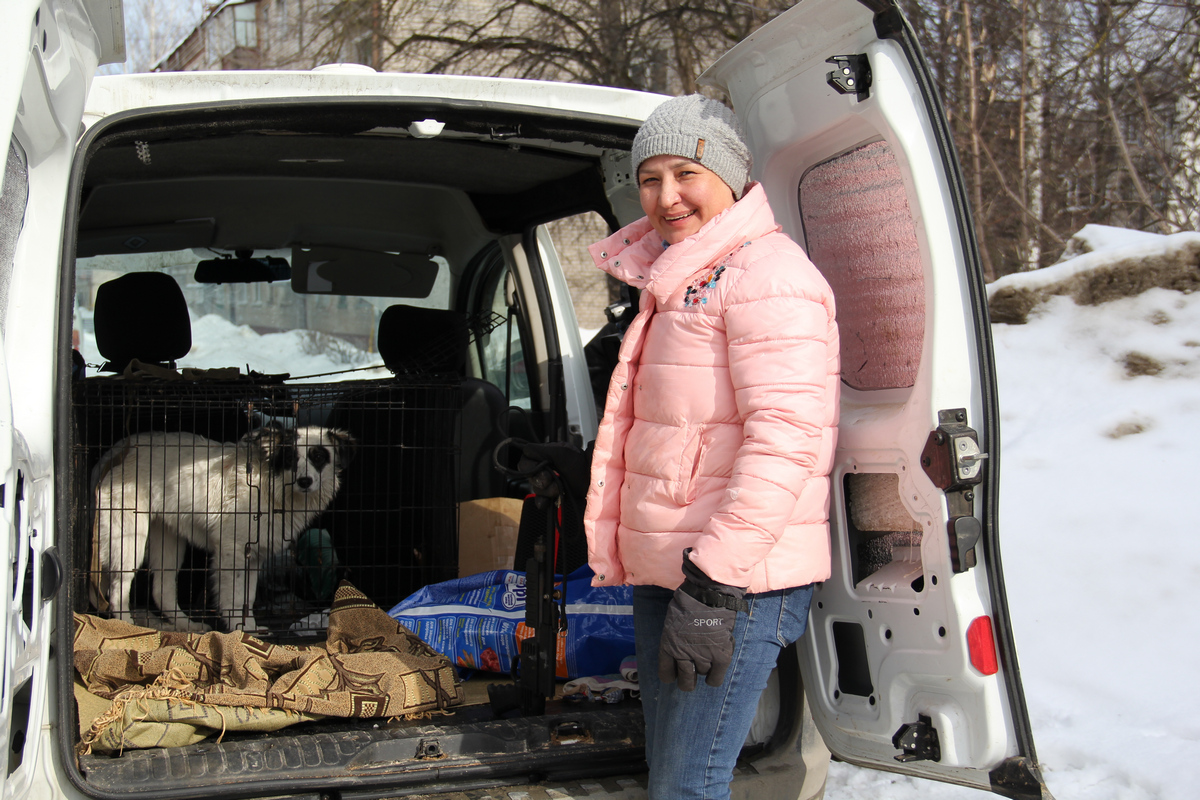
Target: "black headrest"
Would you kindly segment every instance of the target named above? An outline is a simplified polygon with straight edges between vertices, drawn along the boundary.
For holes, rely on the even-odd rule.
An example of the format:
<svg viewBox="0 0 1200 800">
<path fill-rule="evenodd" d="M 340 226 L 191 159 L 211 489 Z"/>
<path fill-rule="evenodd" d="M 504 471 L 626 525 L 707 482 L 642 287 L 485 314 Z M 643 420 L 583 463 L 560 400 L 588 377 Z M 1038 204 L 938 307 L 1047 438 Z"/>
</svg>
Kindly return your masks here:
<svg viewBox="0 0 1200 800">
<path fill-rule="evenodd" d="M 173 367 L 175 360 L 186 355 L 191 348 L 191 329 L 186 300 L 177 282 L 169 274 L 157 272 L 139 272 L 126 274 L 99 286 L 95 297 L 94 322 L 97 348 L 109 362 L 101 369 L 120 373 L 133 358 L 144 362 Z"/>
<path fill-rule="evenodd" d="M 385 310 L 380 319 L 378 337 L 378 348 L 387 368 L 395 374 L 464 374 L 469 340 L 468 328 L 465 316 L 455 311 L 403 305 L 394 305 Z"/>
</svg>

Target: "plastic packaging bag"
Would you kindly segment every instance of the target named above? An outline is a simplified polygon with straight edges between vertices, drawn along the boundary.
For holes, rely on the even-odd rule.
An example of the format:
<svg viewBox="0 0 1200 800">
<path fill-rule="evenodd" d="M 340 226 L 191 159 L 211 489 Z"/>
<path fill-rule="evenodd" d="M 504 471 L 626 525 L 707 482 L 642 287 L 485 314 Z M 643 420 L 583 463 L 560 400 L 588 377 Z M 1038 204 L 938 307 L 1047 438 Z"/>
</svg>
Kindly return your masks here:
<svg viewBox="0 0 1200 800">
<path fill-rule="evenodd" d="M 525 625 L 525 573 L 500 569 L 428 586 L 393 607 L 388 614 L 459 666 L 492 672 L 508 673 L 519 650 L 519 640 L 533 634 Z M 618 672 L 622 660 L 634 653 L 632 587 L 591 587 L 592 571 L 585 565 L 568 576 L 566 587 L 566 630 L 558 634 L 556 676 L 562 680 Z"/>
</svg>

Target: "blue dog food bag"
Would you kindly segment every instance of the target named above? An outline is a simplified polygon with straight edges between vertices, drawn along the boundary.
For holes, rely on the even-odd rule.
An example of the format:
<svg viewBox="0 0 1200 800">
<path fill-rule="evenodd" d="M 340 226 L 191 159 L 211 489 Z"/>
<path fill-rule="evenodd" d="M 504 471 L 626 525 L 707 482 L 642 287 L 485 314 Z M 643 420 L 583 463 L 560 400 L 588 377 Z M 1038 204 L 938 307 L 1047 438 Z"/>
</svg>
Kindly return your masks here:
<svg viewBox="0 0 1200 800">
<path fill-rule="evenodd" d="M 525 573 L 499 569 L 424 587 L 391 609 L 388 614 L 460 667 L 508 674 L 520 647 L 519 641 L 533 633 L 525 624 Z M 634 653 L 631 587 L 591 587 L 592 571 L 585 565 L 567 577 L 566 588 L 567 630 L 558 634 L 556 677 L 567 679 L 618 672 L 622 660 Z"/>
</svg>

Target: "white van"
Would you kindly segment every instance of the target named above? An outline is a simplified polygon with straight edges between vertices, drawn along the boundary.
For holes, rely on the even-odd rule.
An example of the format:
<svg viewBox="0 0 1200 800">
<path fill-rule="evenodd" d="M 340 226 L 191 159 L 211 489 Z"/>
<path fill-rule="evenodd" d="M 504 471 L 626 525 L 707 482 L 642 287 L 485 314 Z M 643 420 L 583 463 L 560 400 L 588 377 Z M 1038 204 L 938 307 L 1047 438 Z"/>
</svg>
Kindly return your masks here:
<svg viewBox="0 0 1200 800">
<path fill-rule="evenodd" d="M 231 733 L 186 746 L 84 752 L 75 697 L 74 615 L 100 612 L 91 582 L 94 502 L 89 473 L 106 447 L 137 430 L 181 430 L 231 442 L 267 417 L 358 425 L 360 452 L 326 521 L 340 569 L 384 610 L 407 593 L 456 574 L 458 504 L 485 497 L 520 498 L 526 487 L 492 468 L 493 444 L 518 429 L 538 440 L 589 442 L 598 424 L 588 364 L 549 222 L 590 211 L 614 228 L 641 215 L 627 152 L 639 124 L 664 97 L 610 88 L 497 79 L 372 73 L 362 68 L 91 77 L 124 53 L 121 0 L 12 0 L 0 30 L 0 124 L 8 141 L 0 202 L 0 481 L 3 617 L 0 738 L 8 755 L 3 798 L 428 797 L 644 797 L 642 731 L 638 702 L 568 704 L 548 692 L 503 718 L 479 695 L 426 720 L 326 718 L 263 734 Z M 833 576 L 815 591 L 807 637 L 784 652 L 735 776 L 735 798 L 820 798 L 830 759 L 973 787 L 1014 798 L 1049 798 L 1039 773 L 1005 598 L 997 517 L 999 414 L 984 287 L 966 194 L 946 120 L 917 41 L 893 0 L 803 0 L 712 65 L 704 79 L 726 90 L 749 135 L 755 170 L 781 223 L 829 279 L 837 297 L 844 379 L 832 512 Z M 454 351 L 440 377 L 422 382 L 422 364 L 443 345 Z M 207 330 L 224 325 L 224 338 L 260 348 L 214 355 Z M 342 352 L 346 372 L 328 376 L 309 356 Z M 152 287 L 165 274 L 178 289 L 165 300 Z M 218 357 L 232 372 L 192 373 Z M 217 569 L 200 554 L 191 572 Z M 400 328 L 379 329 L 389 311 Z M 454 320 L 444 337 L 433 319 Z"/>
</svg>

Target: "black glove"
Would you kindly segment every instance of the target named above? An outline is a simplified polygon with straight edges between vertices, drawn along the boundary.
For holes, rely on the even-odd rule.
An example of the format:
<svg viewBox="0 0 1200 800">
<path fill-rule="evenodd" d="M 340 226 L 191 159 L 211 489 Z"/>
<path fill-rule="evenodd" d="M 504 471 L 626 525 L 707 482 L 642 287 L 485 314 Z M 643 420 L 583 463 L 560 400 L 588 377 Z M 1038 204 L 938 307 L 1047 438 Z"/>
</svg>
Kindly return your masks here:
<svg viewBox="0 0 1200 800">
<path fill-rule="evenodd" d="M 722 683 L 733 656 L 733 632 L 737 611 L 748 611 L 749 605 L 744 599 L 745 589 L 724 585 L 714 581 L 688 559 L 690 548 L 684 551 L 683 560 L 684 583 L 676 590 L 667 611 L 660 645 L 658 672 L 661 683 L 677 682 L 682 691 L 691 691 L 695 689 L 697 675 L 707 675 L 707 685 L 716 686 Z"/>
<path fill-rule="evenodd" d="M 589 445 L 586 451 L 571 443 L 552 442 L 548 443 L 524 443 L 520 445 L 522 455 L 518 465 L 519 472 L 529 473 L 536 469 L 539 463 L 547 464 L 547 469 L 533 473 L 529 479 L 533 492 L 542 497 L 556 498 L 559 491 L 550 470 L 559 476 L 566 491 L 581 500 L 586 496 L 590 475 L 591 456 L 594 442 Z"/>
</svg>

